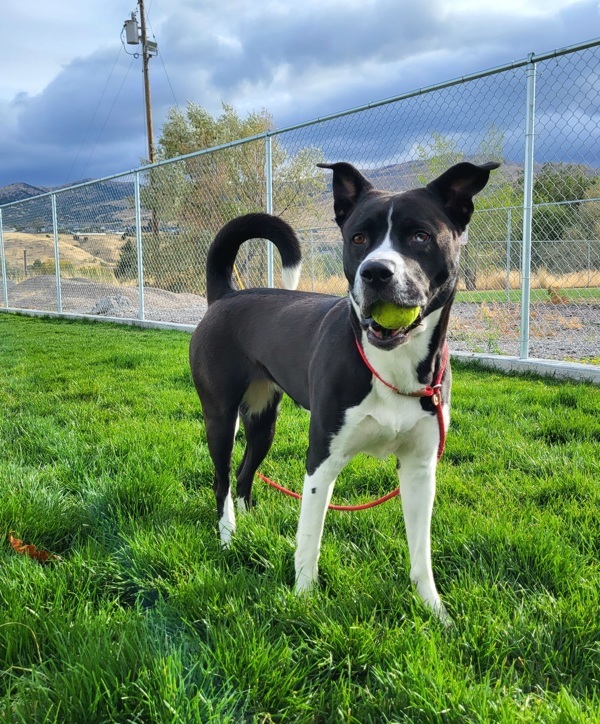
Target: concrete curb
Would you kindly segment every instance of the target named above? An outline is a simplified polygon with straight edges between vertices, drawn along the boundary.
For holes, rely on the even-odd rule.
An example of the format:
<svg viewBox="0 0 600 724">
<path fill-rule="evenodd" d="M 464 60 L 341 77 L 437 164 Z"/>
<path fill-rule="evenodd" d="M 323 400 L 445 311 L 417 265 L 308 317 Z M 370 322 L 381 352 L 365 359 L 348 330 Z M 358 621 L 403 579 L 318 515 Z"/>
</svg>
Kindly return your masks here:
<svg viewBox="0 0 600 724">
<path fill-rule="evenodd" d="M 462 361 L 473 361 L 483 366 L 490 367 L 504 372 L 529 373 L 552 377 L 558 379 L 567 379 L 600 385 L 600 367 L 581 363 L 542 359 L 521 359 L 516 357 L 499 355 L 481 354 L 457 351 L 451 353 L 452 357 Z"/>
</svg>

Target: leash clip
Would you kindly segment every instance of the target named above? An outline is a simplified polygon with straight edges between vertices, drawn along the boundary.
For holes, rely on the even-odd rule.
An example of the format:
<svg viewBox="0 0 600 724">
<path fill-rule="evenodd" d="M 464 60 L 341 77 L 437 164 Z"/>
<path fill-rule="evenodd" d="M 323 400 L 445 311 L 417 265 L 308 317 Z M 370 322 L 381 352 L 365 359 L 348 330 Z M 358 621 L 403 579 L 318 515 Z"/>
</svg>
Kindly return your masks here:
<svg viewBox="0 0 600 724">
<path fill-rule="evenodd" d="M 437 384 L 432 387 L 432 394 L 431 398 L 433 405 L 437 407 L 442 404 L 441 391 L 442 384 Z"/>
</svg>

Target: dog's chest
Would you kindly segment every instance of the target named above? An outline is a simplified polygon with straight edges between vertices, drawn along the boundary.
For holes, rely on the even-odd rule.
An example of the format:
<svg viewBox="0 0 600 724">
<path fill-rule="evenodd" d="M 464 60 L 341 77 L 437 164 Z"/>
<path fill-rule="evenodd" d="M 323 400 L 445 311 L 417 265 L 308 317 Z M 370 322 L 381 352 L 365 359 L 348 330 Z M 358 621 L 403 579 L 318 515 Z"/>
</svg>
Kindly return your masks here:
<svg viewBox="0 0 600 724">
<path fill-rule="evenodd" d="M 410 443 L 414 436 L 422 433 L 416 429 L 419 422 L 431 415 L 423 410 L 418 398 L 405 397 L 386 390 L 373 389 L 359 405 L 347 410 L 343 425 L 331 445 L 331 453 L 346 456 L 353 456 L 361 452 L 383 459 L 395 453 L 402 447 Z"/>
</svg>

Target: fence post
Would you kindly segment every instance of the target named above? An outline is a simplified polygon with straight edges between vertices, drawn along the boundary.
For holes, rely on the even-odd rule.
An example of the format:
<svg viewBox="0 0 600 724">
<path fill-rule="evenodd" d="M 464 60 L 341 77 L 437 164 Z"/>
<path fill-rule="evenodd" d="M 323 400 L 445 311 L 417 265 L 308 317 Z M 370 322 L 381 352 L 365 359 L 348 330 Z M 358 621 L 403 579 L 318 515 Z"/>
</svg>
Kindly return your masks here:
<svg viewBox="0 0 600 724">
<path fill-rule="evenodd" d="M 55 267 L 57 298 L 57 313 L 62 313 L 61 279 L 60 268 L 59 244 L 58 231 L 56 199 L 56 194 L 52 193 L 51 196 L 51 203 L 52 219 L 54 243 Z"/>
<path fill-rule="evenodd" d="M 145 319 L 144 296 L 143 256 L 142 233 L 141 215 L 140 194 L 139 171 L 135 171 L 134 184 L 135 195 L 134 199 L 135 203 L 136 242 L 137 250 L 137 263 L 138 281 L 139 303 L 139 319 L 143 321 Z"/>
<path fill-rule="evenodd" d="M 311 229 L 310 233 L 311 247 L 311 291 L 315 292 L 314 291 L 315 285 L 315 270 L 314 247 L 314 241 L 315 229 Z"/>
<path fill-rule="evenodd" d="M 507 244 L 506 269 L 506 300 L 508 304 L 510 301 L 510 296 L 511 286 L 510 282 L 511 260 L 511 249 L 512 219 L 511 208 L 507 208 L 507 239 L 506 237 Z"/>
<path fill-rule="evenodd" d="M 535 118 L 536 65 L 533 61 L 533 52 L 529 57 L 529 63 L 527 67 L 526 124 L 524 171 L 522 255 L 521 307 L 520 358 L 526 360 L 529 356 L 531 261 L 533 194 L 533 177 Z"/>
<path fill-rule="evenodd" d="M 5 253 L 3 231 L 3 226 L 2 209 L 0 209 L 0 261 L 2 277 L 3 295 L 4 306 L 7 310 L 8 306 L 8 300 L 7 283 L 6 268 Z"/>
<path fill-rule="evenodd" d="M 273 214 L 273 190 L 272 167 L 272 142 L 270 134 L 265 136 L 265 167 L 266 189 L 266 213 Z M 271 242 L 267 241 L 267 287 L 274 287 L 274 269 L 273 246 Z"/>
</svg>

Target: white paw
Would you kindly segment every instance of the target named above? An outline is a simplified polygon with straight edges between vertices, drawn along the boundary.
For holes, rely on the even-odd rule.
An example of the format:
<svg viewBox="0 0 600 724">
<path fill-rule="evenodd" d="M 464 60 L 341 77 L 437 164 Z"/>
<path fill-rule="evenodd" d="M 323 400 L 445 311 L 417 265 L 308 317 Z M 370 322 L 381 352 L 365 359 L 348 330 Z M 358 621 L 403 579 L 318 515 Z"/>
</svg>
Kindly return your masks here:
<svg viewBox="0 0 600 724">
<path fill-rule="evenodd" d="M 222 547 L 227 548 L 229 547 L 236 527 L 235 518 L 230 515 L 223 515 L 219 522 L 219 534 L 222 546 Z"/>
<path fill-rule="evenodd" d="M 234 506 L 230 492 L 225 500 L 222 516 L 219 521 L 219 533 L 222 545 L 225 548 L 229 547 L 232 536 L 235 531 L 236 525 Z"/>
<path fill-rule="evenodd" d="M 294 591 L 297 595 L 302 595 L 308 593 L 313 590 L 316 586 L 318 579 L 316 568 L 311 574 L 306 574 L 302 569 L 296 576 Z"/>
<path fill-rule="evenodd" d="M 235 528 L 227 525 L 223 525 L 221 521 L 219 524 L 219 534 L 222 548 L 229 548 L 231 544 L 231 540 L 234 532 L 235 532 Z"/>
<path fill-rule="evenodd" d="M 442 624 L 447 628 L 453 627 L 454 623 L 452 619 L 448 613 L 443 603 L 439 600 L 436 605 L 432 607 L 433 611 Z"/>
</svg>

